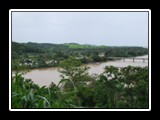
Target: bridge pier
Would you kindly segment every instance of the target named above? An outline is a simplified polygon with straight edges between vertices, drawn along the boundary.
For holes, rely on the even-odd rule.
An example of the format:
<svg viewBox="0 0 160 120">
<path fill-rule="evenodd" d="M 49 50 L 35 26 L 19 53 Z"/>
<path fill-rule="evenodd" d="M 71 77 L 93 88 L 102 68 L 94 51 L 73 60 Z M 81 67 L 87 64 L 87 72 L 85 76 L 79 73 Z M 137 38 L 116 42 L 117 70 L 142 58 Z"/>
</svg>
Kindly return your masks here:
<svg viewBox="0 0 160 120">
<path fill-rule="evenodd" d="M 133 57 L 133 63 L 135 59 Z"/>
<path fill-rule="evenodd" d="M 125 62 L 125 58 L 123 58 L 123 62 Z"/>
</svg>

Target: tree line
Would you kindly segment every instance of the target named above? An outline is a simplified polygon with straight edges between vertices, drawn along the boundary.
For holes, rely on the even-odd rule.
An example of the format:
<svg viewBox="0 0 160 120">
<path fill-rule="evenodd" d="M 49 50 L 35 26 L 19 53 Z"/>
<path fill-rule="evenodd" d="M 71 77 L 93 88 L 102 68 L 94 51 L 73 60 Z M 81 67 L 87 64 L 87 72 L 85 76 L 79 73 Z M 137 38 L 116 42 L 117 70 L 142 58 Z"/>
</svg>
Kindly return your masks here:
<svg viewBox="0 0 160 120">
<path fill-rule="evenodd" d="M 74 43 L 63 44 L 59 44 L 39 43 L 31 43 L 33 42 L 26 43 L 22 43 L 12 42 L 12 69 L 15 70 L 27 69 L 45 67 L 50 67 L 59 66 L 60 62 L 65 60 L 72 56 L 79 60 L 83 63 L 97 62 L 108 61 L 107 57 L 133 57 L 148 54 L 148 50 L 147 48 L 139 47 L 117 47 L 103 46 L 83 45 L 78 44 Z"/>
</svg>

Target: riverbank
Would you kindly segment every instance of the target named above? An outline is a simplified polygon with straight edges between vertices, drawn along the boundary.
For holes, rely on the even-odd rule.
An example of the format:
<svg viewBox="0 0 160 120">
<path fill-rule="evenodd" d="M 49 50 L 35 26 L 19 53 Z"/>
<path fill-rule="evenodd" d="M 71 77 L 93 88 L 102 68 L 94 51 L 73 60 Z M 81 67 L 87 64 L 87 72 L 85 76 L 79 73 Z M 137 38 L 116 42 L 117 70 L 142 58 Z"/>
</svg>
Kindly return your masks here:
<svg viewBox="0 0 160 120">
<path fill-rule="evenodd" d="M 46 86 L 50 85 L 51 82 L 55 82 L 53 83 L 58 84 L 61 79 L 60 77 L 60 73 L 58 72 L 60 68 L 58 67 L 50 67 L 52 68 L 47 68 L 33 69 L 23 75 L 24 77 L 28 79 L 32 79 L 34 82 L 35 83 L 41 86 L 47 85 Z M 104 62 L 96 64 L 94 63 L 86 64 L 84 65 L 90 67 L 89 72 L 90 75 L 96 74 L 98 75 L 102 73 L 103 73 L 105 66 L 112 66 L 110 65 L 117 67 L 127 67 L 128 65 L 133 66 L 138 66 L 143 67 L 148 66 L 148 63 L 143 63 L 143 61 L 136 61 L 134 62 L 126 59 L 126 60 L 124 63 L 123 60 L 118 60 L 114 61 Z M 142 56 L 140 57 L 145 57 L 145 58 L 148 56 L 144 55 L 146 56 Z M 139 57 L 141 56 L 136 56 Z"/>
<path fill-rule="evenodd" d="M 32 70 L 41 69 L 55 68 L 59 68 L 59 65 L 55 66 L 50 66 L 42 67 L 28 68 L 23 68 L 16 70 L 13 69 L 12 71 L 17 72 L 21 71 L 28 72 Z M 90 64 L 95 65 L 102 64 L 108 62 L 116 61 L 120 61 L 121 59 L 118 60 L 117 58 L 117 60 L 109 59 L 108 60 L 99 62 L 92 62 L 86 63 L 82 63 L 82 65 L 87 65 L 85 66 L 90 65 L 92 65 Z M 135 58 L 139 58 L 142 57 L 147 58 L 149 57 L 145 57 L 149 55 L 144 55 L 142 56 L 135 56 Z M 132 57 L 128 57 L 129 58 L 134 58 Z M 127 57 L 126 57 L 126 58 L 127 58 Z"/>
</svg>

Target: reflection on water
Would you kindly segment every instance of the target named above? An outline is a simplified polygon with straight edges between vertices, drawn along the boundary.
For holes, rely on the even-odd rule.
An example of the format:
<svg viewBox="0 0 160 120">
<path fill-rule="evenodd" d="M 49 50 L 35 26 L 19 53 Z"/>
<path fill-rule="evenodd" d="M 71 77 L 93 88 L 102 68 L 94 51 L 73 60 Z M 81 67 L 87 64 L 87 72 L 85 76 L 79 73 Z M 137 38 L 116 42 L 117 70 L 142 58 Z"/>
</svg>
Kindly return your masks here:
<svg viewBox="0 0 160 120">
<path fill-rule="evenodd" d="M 53 68 L 48 68 L 38 69 L 32 70 L 28 72 L 23 75 L 25 78 L 32 79 L 34 82 L 35 83 L 41 86 L 47 85 L 45 86 L 48 86 L 51 82 L 55 82 L 53 83 L 58 84 L 58 82 L 59 82 L 61 78 L 60 77 L 60 73 L 58 72 L 59 68 L 53 67 L 55 68 L 51 67 Z M 90 67 L 89 73 L 90 75 L 95 74 L 100 74 L 104 71 L 104 67 L 107 66 L 114 65 L 112 66 L 121 67 L 127 67 L 128 65 L 135 66 L 139 66 L 141 67 L 148 66 L 148 60 L 145 60 L 145 63 L 143 63 L 143 60 L 135 60 L 135 61 L 134 63 L 132 59 L 125 59 L 125 62 L 122 61 L 124 60 L 119 60 L 107 62 L 100 63 L 88 64 L 86 65 L 89 67 Z M 144 55 L 146 56 L 141 56 L 138 58 L 148 58 L 148 55 Z"/>
</svg>

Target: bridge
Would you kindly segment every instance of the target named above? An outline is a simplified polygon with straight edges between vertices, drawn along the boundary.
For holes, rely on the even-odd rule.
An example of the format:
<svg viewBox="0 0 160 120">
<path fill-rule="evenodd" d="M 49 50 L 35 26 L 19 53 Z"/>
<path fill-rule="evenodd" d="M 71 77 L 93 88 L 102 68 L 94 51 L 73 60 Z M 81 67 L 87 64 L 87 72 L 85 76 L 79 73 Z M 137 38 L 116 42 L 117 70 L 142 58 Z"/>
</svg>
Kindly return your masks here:
<svg viewBox="0 0 160 120">
<path fill-rule="evenodd" d="M 130 57 L 106 57 L 113 60 L 119 60 L 123 59 L 123 62 L 125 62 L 125 59 L 132 59 L 134 63 L 135 61 L 136 60 L 143 60 L 143 63 L 145 63 L 145 60 L 148 61 L 148 58 L 142 58 Z"/>
</svg>

